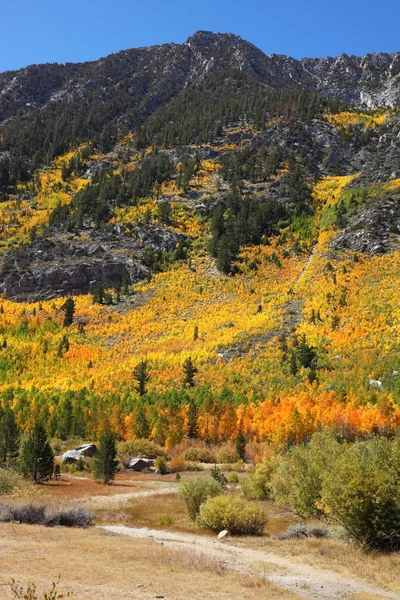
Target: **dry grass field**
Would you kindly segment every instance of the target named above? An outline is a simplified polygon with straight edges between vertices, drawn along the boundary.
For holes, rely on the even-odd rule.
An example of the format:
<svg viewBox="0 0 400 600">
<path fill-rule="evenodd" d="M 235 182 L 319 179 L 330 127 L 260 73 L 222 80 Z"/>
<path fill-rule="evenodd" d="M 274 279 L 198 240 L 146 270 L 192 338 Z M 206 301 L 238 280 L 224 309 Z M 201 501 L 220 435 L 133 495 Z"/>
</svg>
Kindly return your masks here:
<svg viewBox="0 0 400 600">
<path fill-rule="evenodd" d="M 73 591 L 73 600 L 119 600 L 164 598 L 170 600 L 240 600 L 262 598 L 270 600 L 294 600 L 299 597 L 276 587 L 263 578 L 239 574 L 226 569 L 221 561 L 202 557 L 190 550 L 186 553 L 174 552 L 150 541 L 110 535 L 98 529 L 77 530 L 8 524 L 0 524 L 1 545 L 0 550 L 0 600 L 12 599 L 9 582 L 13 578 L 25 586 L 33 580 L 41 591 L 49 589 L 52 581 L 61 576 L 59 591 Z"/>
<path fill-rule="evenodd" d="M 285 562 L 309 569 L 324 570 L 332 576 L 371 585 L 391 593 L 390 598 L 400 598 L 400 554 L 385 555 L 367 554 L 348 543 L 332 538 L 279 540 L 272 537 L 284 531 L 297 519 L 278 507 L 264 502 L 269 517 L 265 534 L 261 537 L 240 537 L 230 539 L 223 552 L 214 551 L 215 535 L 198 527 L 188 518 L 183 501 L 176 494 L 178 483 L 173 475 L 162 476 L 131 473 L 118 473 L 114 485 L 104 486 L 94 482 L 90 475 L 80 476 L 65 474 L 59 480 L 35 487 L 29 485 L 29 499 L 55 506 L 85 505 L 95 513 L 95 525 L 119 525 L 156 530 L 151 539 L 115 535 L 97 528 L 72 529 L 0 523 L 0 600 L 13 599 L 10 584 L 12 578 L 24 586 L 34 581 L 40 593 L 50 589 L 52 582 L 60 576 L 59 592 L 72 591 L 75 600 L 123 600 L 127 598 L 163 598 L 171 600 L 270 599 L 315 598 L 353 600 L 374 600 L 385 597 L 369 593 L 367 588 L 355 594 L 314 595 L 299 578 L 295 586 L 286 585 L 285 577 L 289 571 L 284 566 Z M 188 537 L 180 544 L 173 544 L 157 539 L 157 529 Z M 241 551 L 250 553 L 250 560 L 239 561 Z M 265 560 L 252 562 L 251 554 L 254 550 L 254 556 L 266 556 Z M 25 503 L 27 495 L 13 500 Z M 181 478 L 192 477 L 193 473 L 183 473 Z M 193 536 L 205 541 L 196 545 Z M 279 568 L 274 557 L 283 560 Z M 268 578 L 282 584 L 278 588 Z"/>
</svg>

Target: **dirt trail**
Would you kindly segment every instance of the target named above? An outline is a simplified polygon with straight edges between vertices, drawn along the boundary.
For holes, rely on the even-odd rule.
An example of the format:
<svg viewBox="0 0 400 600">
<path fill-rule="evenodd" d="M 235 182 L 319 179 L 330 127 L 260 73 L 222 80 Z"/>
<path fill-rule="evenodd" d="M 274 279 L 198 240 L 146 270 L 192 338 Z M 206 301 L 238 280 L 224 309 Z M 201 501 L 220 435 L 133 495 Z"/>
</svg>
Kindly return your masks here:
<svg viewBox="0 0 400 600">
<path fill-rule="evenodd" d="M 92 496 L 83 501 L 94 507 L 107 507 L 105 506 L 127 503 L 130 499 L 138 498 L 176 493 L 178 489 L 178 486 L 174 486 L 170 483 L 166 483 L 158 482 L 159 489 L 153 489 L 135 492 L 124 493 L 122 494 L 104 495 Z"/>
<path fill-rule="evenodd" d="M 273 583 L 302 597 L 315 600 L 338 600 L 343 599 L 350 594 L 369 594 L 393 600 L 400 600 L 400 594 L 388 591 L 370 584 L 340 576 L 336 573 L 293 561 L 273 553 L 233 546 L 228 542 L 223 543 L 210 538 L 189 534 L 170 532 L 144 528 L 136 528 L 119 525 L 98 527 L 113 534 L 125 535 L 137 538 L 151 539 L 169 548 L 180 550 L 194 549 L 208 556 L 223 559 L 229 569 L 244 573 L 262 573 L 267 566 L 276 568 L 277 572 L 270 574 L 266 574 L 266 578 Z"/>
</svg>

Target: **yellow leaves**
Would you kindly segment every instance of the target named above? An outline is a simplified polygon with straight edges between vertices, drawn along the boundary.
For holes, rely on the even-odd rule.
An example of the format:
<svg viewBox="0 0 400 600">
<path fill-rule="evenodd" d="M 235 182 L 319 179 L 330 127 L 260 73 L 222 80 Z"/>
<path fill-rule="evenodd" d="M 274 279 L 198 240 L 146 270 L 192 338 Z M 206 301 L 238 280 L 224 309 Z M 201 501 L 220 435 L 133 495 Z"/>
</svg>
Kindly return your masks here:
<svg viewBox="0 0 400 600">
<path fill-rule="evenodd" d="M 358 125 L 369 129 L 378 127 L 384 123 L 387 118 L 387 114 L 378 112 L 374 114 L 370 114 L 359 112 L 352 112 L 345 111 L 335 114 L 328 114 L 324 116 L 326 120 L 336 126 L 339 130 L 343 129 L 346 130 L 351 126 Z"/>
</svg>

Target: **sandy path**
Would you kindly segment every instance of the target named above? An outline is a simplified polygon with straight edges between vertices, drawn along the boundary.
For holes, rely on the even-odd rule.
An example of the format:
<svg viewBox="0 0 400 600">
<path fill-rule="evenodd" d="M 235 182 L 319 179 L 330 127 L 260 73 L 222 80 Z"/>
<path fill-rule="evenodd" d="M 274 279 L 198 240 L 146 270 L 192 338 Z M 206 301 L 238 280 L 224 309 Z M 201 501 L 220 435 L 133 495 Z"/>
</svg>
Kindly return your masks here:
<svg viewBox="0 0 400 600">
<path fill-rule="evenodd" d="M 178 486 L 174 486 L 170 483 L 157 482 L 159 489 L 153 489 L 135 492 L 123 493 L 124 494 L 103 495 L 93 496 L 84 500 L 83 503 L 87 503 L 94 507 L 107 507 L 113 505 L 126 503 L 132 499 L 136 498 L 140 498 L 158 495 L 164 495 L 176 493 L 178 489 Z"/>
<path fill-rule="evenodd" d="M 222 543 L 215 539 L 189 534 L 162 531 L 152 529 L 121 526 L 99 526 L 112 534 L 120 534 L 143 539 L 151 539 L 175 550 L 185 550 L 189 547 L 197 550 L 201 553 L 224 560 L 228 568 L 240 572 L 262 572 L 263 566 L 276 567 L 278 572 L 271 574 L 266 574 L 266 578 L 273 583 L 305 598 L 320 600 L 344 599 L 348 594 L 369 594 L 393 600 L 400 600 L 400 594 L 388 591 L 370 584 L 340 576 L 336 573 L 308 565 L 299 563 L 272 553 L 232 546 L 228 543 Z"/>
</svg>

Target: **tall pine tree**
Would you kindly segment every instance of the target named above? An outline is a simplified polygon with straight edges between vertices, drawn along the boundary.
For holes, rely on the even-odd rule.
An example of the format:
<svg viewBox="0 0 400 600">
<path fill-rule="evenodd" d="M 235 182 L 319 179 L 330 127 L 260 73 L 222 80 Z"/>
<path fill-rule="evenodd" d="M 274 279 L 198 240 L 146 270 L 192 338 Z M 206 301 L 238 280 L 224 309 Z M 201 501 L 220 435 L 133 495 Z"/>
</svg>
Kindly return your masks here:
<svg viewBox="0 0 400 600">
<path fill-rule="evenodd" d="M 116 440 L 114 434 L 109 431 L 105 431 L 100 438 L 100 445 L 93 463 L 93 471 L 95 479 L 107 485 L 111 483 L 114 479 L 117 468 L 117 464 L 116 456 L 117 452 L 116 447 Z"/>
<path fill-rule="evenodd" d="M 31 478 L 36 484 L 47 480 L 51 478 L 53 471 L 54 459 L 54 455 L 48 440 L 44 426 L 40 423 L 36 423 L 35 427 L 30 435 L 23 445 L 20 460 L 22 473 L 27 477 Z"/>
<path fill-rule="evenodd" d="M 150 380 L 150 376 L 148 370 L 148 364 L 144 359 L 133 369 L 133 377 L 136 382 L 135 388 L 137 392 L 138 392 L 140 396 L 144 396 L 147 391 L 147 384 Z"/>
</svg>

